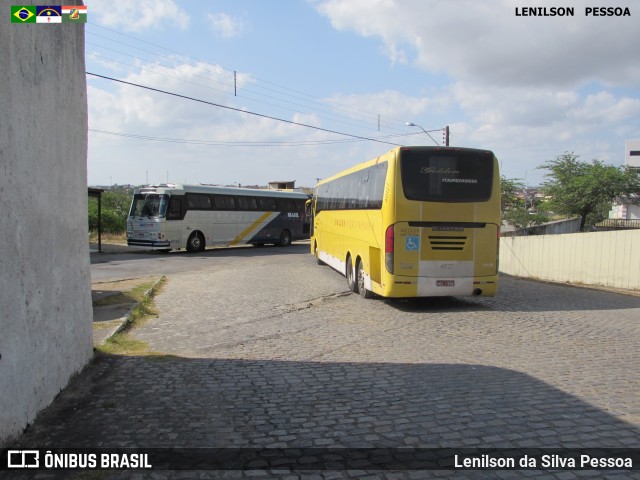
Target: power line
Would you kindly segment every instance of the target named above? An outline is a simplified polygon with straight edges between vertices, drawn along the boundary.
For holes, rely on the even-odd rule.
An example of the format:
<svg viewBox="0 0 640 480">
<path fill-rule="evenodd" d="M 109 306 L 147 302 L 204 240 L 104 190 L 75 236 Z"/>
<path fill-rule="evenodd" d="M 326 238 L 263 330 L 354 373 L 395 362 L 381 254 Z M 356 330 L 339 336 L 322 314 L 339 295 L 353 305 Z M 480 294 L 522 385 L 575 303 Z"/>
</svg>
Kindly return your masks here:
<svg viewBox="0 0 640 480">
<path fill-rule="evenodd" d="M 362 139 L 323 140 L 311 141 L 263 141 L 221 141 L 159 137 L 121 132 L 115 132 L 89 128 L 88 130 L 95 133 L 144 140 L 195 145 L 214 146 L 251 147 L 283 147 L 302 146 L 325 145 L 348 143 L 366 141 Z M 404 136 L 419 135 L 419 133 L 410 133 L 406 134 L 400 134 L 390 135 L 382 138 L 388 138 Z"/>
<path fill-rule="evenodd" d="M 220 80 L 214 80 L 218 83 L 228 87 L 228 90 L 224 90 L 200 83 L 189 81 L 179 77 L 166 74 L 154 69 L 146 68 L 140 65 L 136 65 L 112 58 L 108 57 L 96 52 L 88 52 L 87 55 L 103 59 L 145 71 L 191 85 L 195 85 L 201 88 L 229 94 L 234 90 L 234 84 L 225 82 Z M 371 122 L 367 120 L 363 120 L 335 112 L 335 110 L 349 113 L 346 109 L 333 106 L 333 110 L 329 110 L 322 108 L 317 111 L 336 118 L 329 118 L 322 115 L 318 115 L 319 118 L 325 118 L 331 121 L 355 127 L 371 126 Z M 311 105 L 302 104 L 293 101 L 262 93 L 256 92 L 246 86 L 240 92 L 248 92 L 280 102 L 304 108 L 318 108 L 314 104 L 326 107 L 325 103 L 314 101 L 309 101 L 301 97 L 291 96 Z M 300 110 L 279 104 L 267 102 L 243 93 L 233 95 L 235 96 L 277 108 L 295 112 Z M 146 60 L 128 53 L 116 50 L 97 44 L 91 42 L 87 42 L 88 45 L 92 45 L 103 49 L 141 61 Z M 154 62 L 154 67 L 160 67 L 171 71 L 175 71 L 177 67 L 168 66 L 158 62 Z M 209 81 L 210 79 L 201 75 L 191 74 L 189 76 L 203 79 Z M 272 91 L 278 94 L 277 90 L 255 85 L 256 87 Z M 211 71 L 216 75 L 220 77 L 225 77 L 219 72 Z M 347 118 L 349 121 L 342 120 L 339 118 Z M 391 126 L 389 129 L 397 130 Z"/>
<path fill-rule="evenodd" d="M 379 122 L 379 114 L 371 112 L 361 108 L 344 105 L 334 100 L 324 99 L 287 87 L 255 77 L 250 77 L 255 81 L 246 86 L 243 90 L 282 102 L 303 106 L 290 99 L 296 99 L 308 103 L 307 108 L 315 108 L 319 105 L 329 107 L 342 113 L 325 112 L 332 115 L 339 116 L 343 115 L 353 121 L 368 125 Z M 225 70 L 229 72 L 234 71 L 217 64 L 213 64 L 207 61 L 133 36 L 103 26 L 88 22 L 93 27 L 107 31 L 162 50 L 186 59 L 190 61 L 196 61 L 207 66 Z M 129 46 L 137 51 L 142 51 L 161 58 L 176 61 L 175 57 L 145 49 L 92 32 L 87 31 L 87 33 L 121 45 Z M 383 119 L 386 128 L 400 132 L 404 130 L 393 125 L 393 123 L 404 125 L 404 121 L 385 115 Z M 291 108 L 270 104 L 247 95 L 240 96 L 253 101 L 291 110 Z M 254 90 L 255 89 L 265 90 L 284 97 L 279 98 Z M 228 78 L 223 81 L 217 80 L 227 87 L 231 86 Z M 218 70 L 213 71 L 218 77 L 224 77 Z M 95 45 L 108 50 L 116 51 L 105 46 Z M 117 52 L 129 56 L 135 56 L 122 52 Z M 386 120 L 393 120 L 392 124 Z M 349 123 L 344 121 L 340 123 Z"/>
<path fill-rule="evenodd" d="M 92 76 L 127 85 L 181 98 L 209 105 L 234 111 L 289 124 L 313 129 L 339 135 L 365 140 L 397 146 L 403 146 L 403 144 L 394 143 L 373 138 L 360 136 L 337 131 L 302 123 L 271 116 L 220 104 L 180 94 L 159 89 L 102 75 L 86 71 L 86 74 Z"/>
</svg>

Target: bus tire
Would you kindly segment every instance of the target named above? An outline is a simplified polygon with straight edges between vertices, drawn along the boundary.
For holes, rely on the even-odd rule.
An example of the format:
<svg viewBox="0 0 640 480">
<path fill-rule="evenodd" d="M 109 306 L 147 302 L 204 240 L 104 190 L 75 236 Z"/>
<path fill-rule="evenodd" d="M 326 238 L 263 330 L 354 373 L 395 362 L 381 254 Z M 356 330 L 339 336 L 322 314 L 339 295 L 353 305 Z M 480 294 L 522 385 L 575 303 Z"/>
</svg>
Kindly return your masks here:
<svg viewBox="0 0 640 480">
<path fill-rule="evenodd" d="M 204 251 L 205 247 L 205 241 L 203 235 L 199 232 L 193 232 L 190 236 L 187 242 L 186 249 L 189 253 L 196 253 Z"/>
<path fill-rule="evenodd" d="M 357 261 L 356 273 L 357 277 L 357 290 L 361 297 L 365 299 L 369 299 L 373 298 L 374 294 L 370 291 L 366 289 L 365 284 L 365 274 L 363 265 L 361 260 L 359 258 Z"/>
<path fill-rule="evenodd" d="M 291 245 L 292 241 L 291 231 L 287 230 L 283 230 L 281 233 L 280 238 L 279 245 L 283 247 Z"/>
<path fill-rule="evenodd" d="M 347 281 L 348 289 L 351 292 L 357 293 L 358 290 L 352 260 L 350 255 L 348 255 L 346 263 L 346 277 Z"/>
</svg>

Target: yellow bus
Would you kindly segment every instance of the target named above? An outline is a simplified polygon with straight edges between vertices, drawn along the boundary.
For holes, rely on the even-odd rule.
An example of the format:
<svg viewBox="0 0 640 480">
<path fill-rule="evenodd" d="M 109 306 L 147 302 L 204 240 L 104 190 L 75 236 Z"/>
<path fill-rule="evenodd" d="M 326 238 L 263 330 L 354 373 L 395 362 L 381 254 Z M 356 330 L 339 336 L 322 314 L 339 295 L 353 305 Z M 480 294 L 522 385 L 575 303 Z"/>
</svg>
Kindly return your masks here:
<svg viewBox="0 0 640 480">
<path fill-rule="evenodd" d="M 325 263 L 346 276 L 349 289 L 365 298 L 378 296 L 395 298 L 470 295 L 494 296 L 497 291 L 500 224 L 500 183 L 497 159 L 491 151 L 467 148 L 421 147 L 396 147 L 375 159 L 357 165 L 319 182 L 309 205 L 313 217 L 310 244 L 312 253 L 320 264 Z"/>
</svg>

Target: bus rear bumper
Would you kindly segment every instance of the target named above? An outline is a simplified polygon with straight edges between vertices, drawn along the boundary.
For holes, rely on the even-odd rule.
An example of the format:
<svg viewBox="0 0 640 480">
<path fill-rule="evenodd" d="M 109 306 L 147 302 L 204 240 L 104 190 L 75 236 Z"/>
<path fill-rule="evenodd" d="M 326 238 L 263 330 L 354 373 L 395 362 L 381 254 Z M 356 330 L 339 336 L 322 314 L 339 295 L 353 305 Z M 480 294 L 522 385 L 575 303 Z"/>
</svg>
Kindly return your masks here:
<svg viewBox="0 0 640 480">
<path fill-rule="evenodd" d="M 382 296 L 393 298 L 420 297 L 455 296 L 495 296 L 497 292 L 497 276 L 493 277 L 463 277 L 445 278 L 423 277 L 413 277 L 393 276 L 390 281 L 382 290 Z"/>
</svg>

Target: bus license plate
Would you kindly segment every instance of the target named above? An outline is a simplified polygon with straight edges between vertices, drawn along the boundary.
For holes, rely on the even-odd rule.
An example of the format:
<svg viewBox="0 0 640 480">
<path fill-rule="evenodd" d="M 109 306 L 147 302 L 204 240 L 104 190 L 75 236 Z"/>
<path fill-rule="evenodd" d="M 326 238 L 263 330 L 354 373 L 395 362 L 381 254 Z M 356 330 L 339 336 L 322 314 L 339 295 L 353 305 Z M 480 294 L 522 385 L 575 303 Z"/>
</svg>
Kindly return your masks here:
<svg viewBox="0 0 640 480">
<path fill-rule="evenodd" d="M 455 281 L 453 280 L 437 280 L 436 282 L 436 286 L 439 287 L 454 287 L 455 285 Z"/>
</svg>

